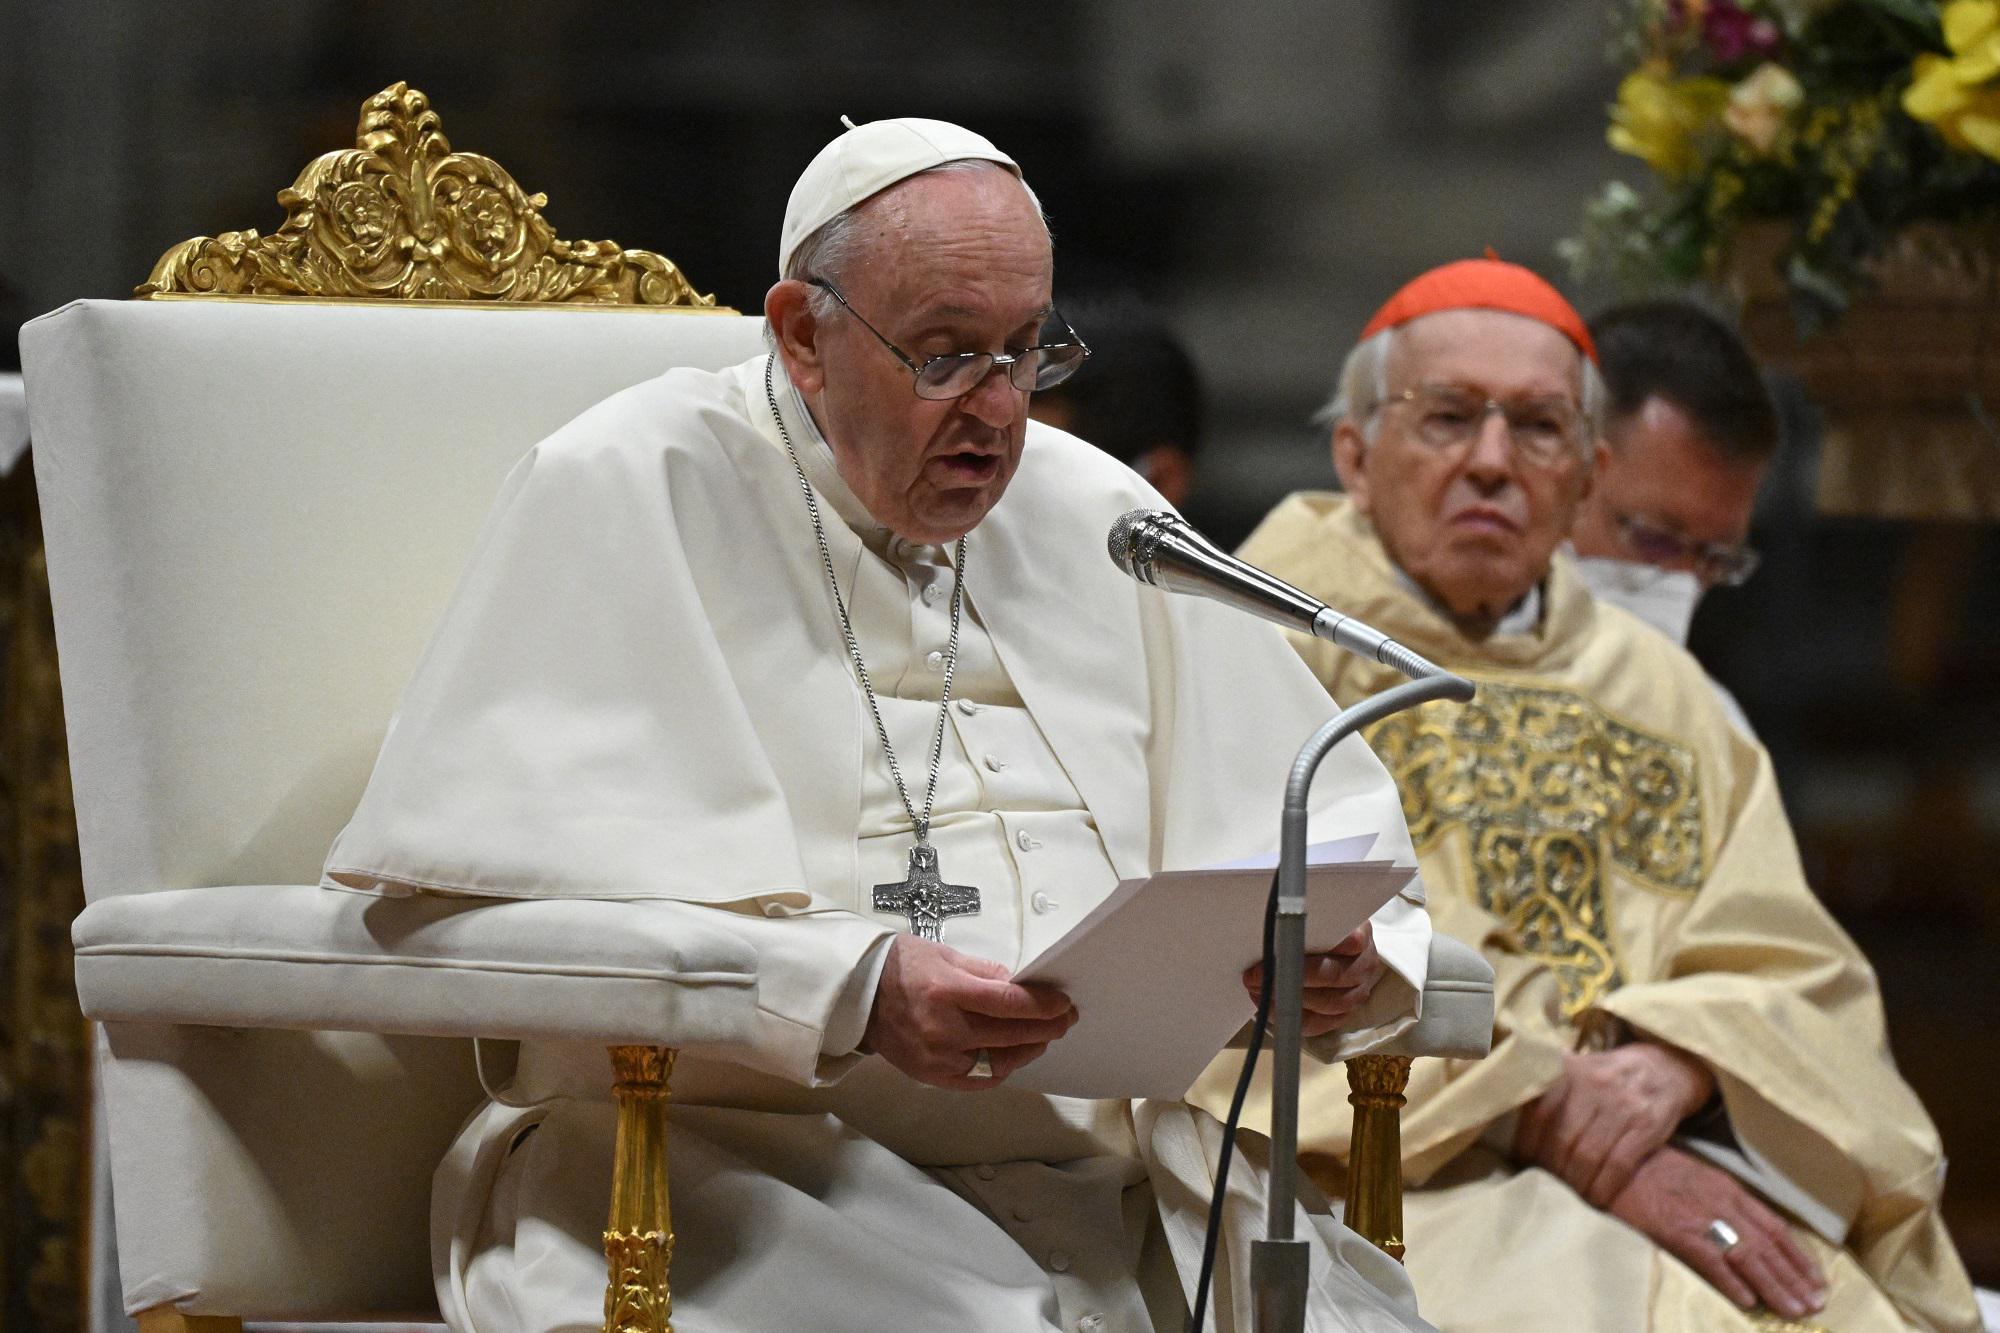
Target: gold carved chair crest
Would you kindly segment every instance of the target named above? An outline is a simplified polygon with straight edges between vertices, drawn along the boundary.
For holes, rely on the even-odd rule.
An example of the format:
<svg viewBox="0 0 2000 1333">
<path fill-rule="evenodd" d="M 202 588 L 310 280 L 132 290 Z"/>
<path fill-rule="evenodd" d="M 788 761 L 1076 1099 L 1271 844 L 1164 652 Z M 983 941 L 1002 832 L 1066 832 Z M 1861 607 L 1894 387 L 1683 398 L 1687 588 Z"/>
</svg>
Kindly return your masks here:
<svg viewBox="0 0 2000 1333">
<path fill-rule="evenodd" d="M 368 99 L 362 107 L 355 148 L 321 154 L 277 198 L 288 216 L 277 232 L 267 236 L 252 229 L 190 239 L 165 252 L 136 294 L 141 297 L 220 296 L 628 305 L 716 309 L 714 296 L 699 294 L 672 261 L 649 251 L 622 248 L 610 241 L 560 240 L 541 212 L 547 196 L 526 193 L 500 164 L 483 155 L 453 151 L 425 94 L 399 81 Z"/>
</svg>

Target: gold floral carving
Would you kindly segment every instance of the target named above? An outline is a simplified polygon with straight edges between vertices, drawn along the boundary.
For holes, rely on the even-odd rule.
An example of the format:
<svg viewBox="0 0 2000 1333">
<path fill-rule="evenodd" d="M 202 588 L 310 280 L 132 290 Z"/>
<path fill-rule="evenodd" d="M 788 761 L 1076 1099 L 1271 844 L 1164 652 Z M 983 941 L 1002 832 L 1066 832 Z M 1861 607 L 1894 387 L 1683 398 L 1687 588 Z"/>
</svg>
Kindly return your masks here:
<svg viewBox="0 0 2000 1333">
<path fill-rule="evenodd" d="M 143 297 L 186 295 L 628 305 L 715 309 L 715 298 L 698 293 L 673 263 L 654 252 L 624 249 L 609 241 L 562 241 L 542 215 L 545 195 L 529 195 L 491 158 L 452 150 L 425 95 L 399 81 L 363 103 L 355 148 L 322 154 L 278 198 L 287 219 L 272 236 L 248 230 L 191 239 L 167 251 L 136 295 Z"/>
<path fill-rule="evenodd" d="M 605 1301 L 605 1333 L 671 1333 L 671 1299 L 668 1277 L 674 1238 L 670 1233 L 658 1231 L 633 1232 L 607 1231 L 603 1237 L 610 1272 Z"/>
<path fill-rule="evenodd" d="M 1482 680 L 1471 704 L 1440 702 L 1386 720 L 1370 731 L 1370 741 L 1397 781 L 1417 850 L 1428 851 L 1453 829 L 1466 830 L 1476 901 L 1514 933 L 1524 951 L 1546 963 L 1558 980 L 1567 1014 L 1577 1015 L 1622 981 L 1609 922 L 1606 874 L 1614 866 L 1653 891 L 1678 896 L 1694 894 L 1705 876 L 1702 808 L 1697 758 L 1690 749 L 1612 719 L 1583 696 L 1551 688 L 1515 686 Z"/>
<path fill-rule="evenodd" d="M 1411 1058 L 1406 1056 L 1382 1055 L 1364 1055 L 1349 1059 L 1345 1065 L 1350 1088 L 1350 1102 L 1355 1105 L 1379 1104 L 1392 1109 L 1400 1109 L 1404 1103 L 1404 1095 L 1411 1069 Z"/>
</svg>

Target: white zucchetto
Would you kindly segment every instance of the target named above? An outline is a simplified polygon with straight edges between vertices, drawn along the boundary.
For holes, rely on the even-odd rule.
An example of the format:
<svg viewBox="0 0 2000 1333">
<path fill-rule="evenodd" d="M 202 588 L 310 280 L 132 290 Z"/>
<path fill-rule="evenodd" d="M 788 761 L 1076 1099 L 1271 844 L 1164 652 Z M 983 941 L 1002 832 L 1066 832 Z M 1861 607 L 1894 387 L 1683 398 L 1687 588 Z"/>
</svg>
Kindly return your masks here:
<svg viewBox="0 0 2000 1333">
<path fill-rule="evenodd" d="M 780 277 L 798 245 L 827 222 L 896 182 L 951 161 L 970 159 L 991 161 L 1020 176 L 1018 164 L 980 135 L 948 122 L 918 118 L 880 120 L 857 126 L 843 117 L 849 128 L 819 152 L 798 179 L 790 195 L 781 234 L 779 261 Z"/>
</svg>

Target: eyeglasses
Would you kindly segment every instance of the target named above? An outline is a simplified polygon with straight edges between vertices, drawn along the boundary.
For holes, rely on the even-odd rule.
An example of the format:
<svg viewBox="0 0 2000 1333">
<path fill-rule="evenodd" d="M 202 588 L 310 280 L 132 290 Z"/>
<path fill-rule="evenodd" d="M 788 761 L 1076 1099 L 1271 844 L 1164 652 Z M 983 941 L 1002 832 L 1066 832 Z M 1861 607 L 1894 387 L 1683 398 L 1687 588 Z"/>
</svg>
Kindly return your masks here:
<svg viewBox="0 0 2000 1333">
<path fill-rule="evenodd" d="M 1548 470 L 1579 460 L 1577 444 L 1582 426 L 1582 412 L 1569 398 L 1545 397 L 1501 402 L 1468 387 L 1444 385 L 1406 389 L 1387 398 L 1382 406 L 1410 405 L 1417 414 L 1416 437 L 1425 445 L 1440 452 L 1465 448 L 1477 438 L 1489 413 L 1502 414 L 1514 449 L 1527 463 Z"/>
<path fill-rule="evenodd" d="M 1708 543 L 1695 541 L 1654 519 L 1642 515 L 1620 514 L 1616 518 L 1618 529 L 1627 547 L 1643 563 L 1659 566 L 1674 566 L 1689 569 L 1707 585 L 1740 586 L 1752 576 L 1761 563 L 1761 554 L 1746 544 Z"/>
<path fill-rule="evenodd" d="M 904 353 L 852 307 L 842 293 L 827 279 L 809 279 L 810 284 L 825 290 L 913 373 L 916 396 L 931 400 L 948 400 L 960 397 L 979 387 L 995 367 L 1004 367 L 1013 386 L 1025 393 L 1049 388 L 1069 378 L 1090 355 L 1090 349 L 1060 315 L 1051 308 L 1048 318 L 1068 336 L 1065 340 L 1039 344 L 1009 354 L 963 353 L 934 356 L 921 363 Z"/>
</svg>

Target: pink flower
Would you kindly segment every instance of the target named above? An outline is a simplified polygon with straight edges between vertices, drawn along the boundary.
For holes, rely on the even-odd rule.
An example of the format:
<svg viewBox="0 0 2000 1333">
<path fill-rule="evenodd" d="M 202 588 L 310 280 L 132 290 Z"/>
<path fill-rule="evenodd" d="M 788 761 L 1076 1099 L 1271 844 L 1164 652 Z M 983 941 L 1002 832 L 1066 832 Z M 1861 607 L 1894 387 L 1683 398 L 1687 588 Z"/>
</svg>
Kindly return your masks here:
<svg viewBox="0 0 2000 1333">
<path fill-rule="evenodd" d="M 1702 16 L 1703 38 L 1712 56 L 1719 64 L 1728 65 L 1753 57 L 1768 59 L 1775 56 L 1783 45 L 1782 30 L 1768 18 L 1754 16 L 1744 10 L 1737 0 L 1711 0 Z"/>
</svg>

